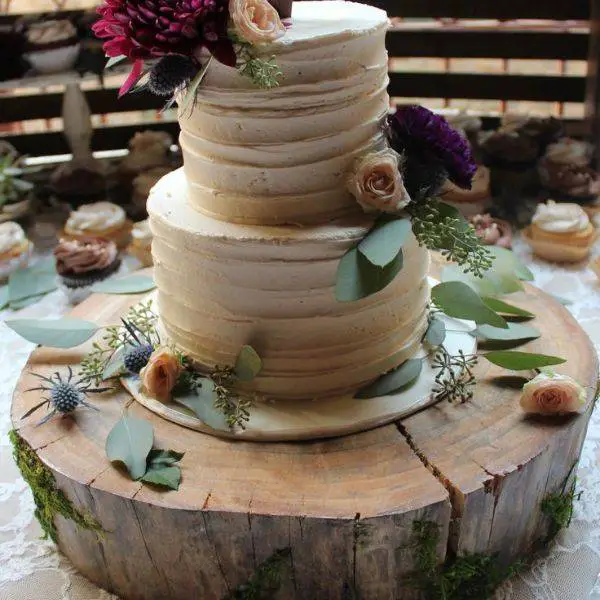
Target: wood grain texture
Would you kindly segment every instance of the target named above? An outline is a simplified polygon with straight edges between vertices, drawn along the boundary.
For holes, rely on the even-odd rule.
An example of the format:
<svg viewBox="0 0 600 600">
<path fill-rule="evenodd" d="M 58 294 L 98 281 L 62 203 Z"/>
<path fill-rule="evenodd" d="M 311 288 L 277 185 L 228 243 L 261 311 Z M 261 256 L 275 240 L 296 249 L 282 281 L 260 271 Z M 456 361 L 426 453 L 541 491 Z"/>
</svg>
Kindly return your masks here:
<svg viewBox="0 0 600 600">
<path fill-rule="evenodd" d="M 334 440 L 314 442 L 269 444 L 221 440 L 164 421 L 132 400 L 123 390 L 93 398 L 101 413 L 79 410 L 72 417 L 54 420 L 42 427 L 34 427 L 35 417 L 20 422 L 20 416 L 37 401 L 36 393 L 24 393 L 33 383 L 29 371 L 47 374 L 79 361 L 87 347 L 66 351 L 41 348 L 34 352 L 16 390 L 12 410 L 14 426 L 55 474 L 59 486 L 80 510 L 90 512 L 105 528 L 104 536 L 77 529 L 73 523 L 57 517 L 59 547 L 82 573 L 99 585 L 127 599 L 220 599 L 251 578 L 256 569 L 279 549 L 290 548 L 278 600 L 367 598 L 371 600 L 415 599 L 419 596 L 406 580 L 414 565 L 414 548 L 410 545 L 414 520 L 435 521 L 439 526 L 438 560 L 443 561 L 447 551 L 498 552 L 506 563 L 528 551 L 533 542 L 546 534 L 547 526 L 539 507 L 545 494 L 558 489 L 578 457 L 590 414 L 550 421 L 525 418 L 518 408 L 518 390 L 493 385 L 488 379 L 507 373 L 482 363 L 477 370 L 482 381 L 471 404 L 460 405 L 438 404 L 397 424 Z M 104 451 L 105 436 L 125 409 L 153 423 L 157 446 L 184 452 L 182 484 L 178 492 L 164 492 L 132 481 L 107 461 Z M 526 292 L 515 295 L 512 301 L 540 315 L 534 323 L 545 335 L 527 346 L 570 358 L 562 370 L 592 389 L 596 386 L 597 364 L 590 342 L 565 309 L 540 291 L 528 286 Z M 94 296 L 74 310 L 73 316 L 91 318 L 102 324 L 112 324 L 142 296 Z"/>
</svg>

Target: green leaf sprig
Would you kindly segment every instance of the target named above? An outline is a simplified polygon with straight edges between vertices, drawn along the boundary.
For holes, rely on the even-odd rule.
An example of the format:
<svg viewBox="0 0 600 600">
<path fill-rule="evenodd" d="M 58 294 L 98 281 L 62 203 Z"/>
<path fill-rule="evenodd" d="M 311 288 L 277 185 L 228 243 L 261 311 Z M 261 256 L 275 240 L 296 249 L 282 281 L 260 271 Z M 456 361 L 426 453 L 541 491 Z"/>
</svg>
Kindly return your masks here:
<svg viewBox="0 0 600 600">
<path fill-rule="evenodd" d="M 125 415 L 116 424 L 109 433 L 105 445 L 106 455 L 111 462 L 122 464 L 133 480 L 138 480 L 175 490 L 179 488 L 181 477 L 181 470 L 178 464 L 185 454 L 169 450 L 153 449 L 154 437 L 153 427 L 149 422 L 139 418 Z"/>
</svg>

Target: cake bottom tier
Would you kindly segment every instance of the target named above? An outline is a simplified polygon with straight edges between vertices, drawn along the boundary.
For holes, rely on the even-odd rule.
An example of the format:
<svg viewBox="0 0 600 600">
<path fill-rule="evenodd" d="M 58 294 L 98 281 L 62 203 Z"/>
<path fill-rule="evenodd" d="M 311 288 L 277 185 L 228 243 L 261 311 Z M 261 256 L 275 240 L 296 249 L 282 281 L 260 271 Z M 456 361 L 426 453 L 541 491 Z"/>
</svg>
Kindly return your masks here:
<svg viewBox="0 0 600 600">
<path fill-rule="evenodd" d="M 428 254 L 411 235 L 404 247 L 404 267 L 389 286 L 377 294 L 356 302 L 338 302 L 335 297 L 336 274 L 341 257 L 362 239 L 372 224 L 371 218 L 361 215 L 315 227 L 306 228 L 241 225 L 216 220 L 193 209 L 187 200 L 187 182 L 181 169 L 165 177 L 152 191 L 147 205 L 154 237 L 153 250 L 161 325 L 167 337 L 195 361 L 206 368 L 233 364 L 242 346 L 248 344 L 255 348 L 263 360 L 263 370 L 248 390 L 268 398 L 310 399 L 343 395 L 356 390 L 390 369 L 399 365 L 416 352 L 426 328 L 429 288 L 427 280 Z"/>
</svg>

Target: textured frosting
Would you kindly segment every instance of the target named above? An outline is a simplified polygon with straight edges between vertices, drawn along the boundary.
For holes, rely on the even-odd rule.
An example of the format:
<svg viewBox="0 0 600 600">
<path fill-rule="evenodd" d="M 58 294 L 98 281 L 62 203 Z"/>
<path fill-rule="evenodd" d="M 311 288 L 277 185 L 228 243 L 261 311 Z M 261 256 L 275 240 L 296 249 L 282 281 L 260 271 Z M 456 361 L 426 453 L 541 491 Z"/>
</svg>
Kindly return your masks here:
<svg viewBox="0 0 600 600">
<path fill-rule="evenodd" d="M 114 263 L 118 256 L 118 251 L 116 245 L 112 241 L 93 239 L 88 240 L 61 240 L 54 251 L 57 272 L 61 275 L 66 275 L 79 274 L 102 270 Z"/>
<path fill-rule="evenodd" d="M 384 11 L 365 5 L 348 2 L 308 2 L 294 2 L 292 25 L 283 38 L 262 49 L 266 56 L 274 55 L 284 75 L 280 87 L 263 91 L 233 70 L 213 61 L 200 90 L 194 109 L 180 113 L 181 132 L 180 141 L 193 206 L 208 215 L 232 222 L 261 224 L 302 224 L 320 222 L 360 210 L 345 185 L 346 175 L 356 158 L 368 152 L 381 149 L 385 144 L 381 124 L 389 108 L 386 42 L 388 20 Z"/>
<path fill-rule="evenodd" d="M 121 207 L 109 202 L 104 201 L 81 206 L 75 211 L 71 213 L 65 227 L 65 232 L 73 234 L 79 234 L 89 232 L 95 232 L 117 228 L 125 224 L 126 218 L 125 212 Z"/>
<path fill-rule="evenodd" d="M 26 236 L 24 231 L 20 225 L 15 222 L 9 221 L 0 224 L 0 253 L 8 252 L 24 244 L 26 240 Z"/>
<path fill-rule="evenodd" d="M 263 358 L 264 369 L 251 386 L 259 394 L 280 399 L 330 397 L 353 391 L 412 356 L 418 347 L 427 323 L 428 286 L 426 276 L 429 260 L 427 251 L 419 247 L 412 236 L 404 248 L 404 268 L 391 284 L 379 293 L 357 302 L 341 303 L 334 298 L 335 276 L 341 256 L 363 237 L 372 223 L 371 218 L 358 213 L 325 225 L 304 228 L 243 225 L 219 221 L 193 209 L 187 201 L 188 191 L 183 170 L 167 175 L 153 190 L 148 201 L 151 228 L 154 235 L 153 253 L 162 327 L 169 338 L 193 359 L 207 367 L 232 363 L 243 344 L 252 344 Z"/>
<path fill-rule="evenodd" d="M 550 200 L 545 204 L 539 204 L 533 217 L 532 222 L 544 231 L 555 233 L 568 233 L 585 231 L 589 227 L 590 223 L 589 218 L 585 211 L 578 204 L 570 203 L 557 203 Z"/>
</svg>

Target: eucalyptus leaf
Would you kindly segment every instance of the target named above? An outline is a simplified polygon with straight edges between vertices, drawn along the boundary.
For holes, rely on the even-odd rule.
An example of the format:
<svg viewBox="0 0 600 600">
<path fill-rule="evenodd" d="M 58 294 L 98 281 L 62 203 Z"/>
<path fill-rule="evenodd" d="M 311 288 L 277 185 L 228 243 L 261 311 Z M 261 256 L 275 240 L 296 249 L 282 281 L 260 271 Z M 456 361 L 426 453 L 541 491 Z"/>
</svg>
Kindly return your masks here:
<svg viewBox="0 0 600 600">
<path fill-rule="evenodd" d="M 508 329 L 494 327 L 487 325 L 480 325 L 473 333 L 480 342 L 481 346 L 490 349 L 504 349 L 516 347 L 528 341 L 539 338 L 541 334 L 537 329 L 516 323 L 508 323 Z"/>
<path fill-rule="evenodd" d="M 516 371 L 537 369 L 542 367 L 566 363 L 565 359 L 558 357 L 538 354 L 504 350 L 499 350 L 482 354 L 486 359 L 494 364 L 507 369 Z"/>
<path fill-rule="evenodd" d="M 423 359 L 409 359 L 397 368 L 387 373 L 380 377 L 373 383 L 359 391 L 355 397 L 359 399 L 369 399 L 384 396 L 396 392 L 407 389 L 416 382 L 423 368 Z"/>
<path fill-rule="evenodd" d="M 173 396 L 174 402 L 181 404 L 191 410 L 200 420 L 213 429 L 223 431 L 230 431 L 226 418 L 223 413 L 215 408 L 214 403 L 214 383 L 209 379 L 202 379 L 201 384 L 196 389 L 185 394 Z"/>
<path fill-rule="evenodd" d="M 13 179 L 12 184 L 17 191 L 23 194 L 31 191 L 36 186 L 30 182 L 25 180 L 19 179 Z"/>
<path fill-rule="evenodd" d="M 238 355 L 234 369 L 234 372 L 237 378 L 242 381 L 252 381 L 260 372 L 262 368 L 262 360 L 256 351 L 250 345 L 244 345 Z"/>
<path fill-rule="evenodd" d="M 455 318 L 472 320 L 479 324 L 488 324 L 498 327 L 507 328 L 508 324 L 502 317 L 485 305 L 481 299 L 470 287 L 463 283 L 454 281 L 438 284 L 432 290 L 431 295 L 433 303 L 447 315 Z"/>
<path fill-rule="evenodd" d="M 508 249 L 496 246 L 489 246 L 488 249 L 494 260 L 492 270 L 500 269 L 510 271 L 521 280 L 526 281 L 534 281 L 534 275 L 530 270 L 518 257 L 515 253 Z"/>
<path fill-rule="evenodd" d="M 428 328 L 425 334 L 424 339 L 427 343 L 434 347 L 439 347 L 444 341 L 446 337 L 446 327 L 444 321 L 434 316 L 431 320 Z"/>
<path fill-rule="evenodd" d="M 373 265 L 381 268 L 386 266 L 394 260 L 402 248 L 406 240 L 407 236 L 411 233 L 412 229 L 411 223 L 409 219 L 402 218 L 378 223 L 363 239 L 358 246 L 358 251 Z"/>
<path fill-rule="evenodd" d="M 78 346 L 88 340 L 98 331 L 99 327 L 93 322 L 69 318 L 47 320 L 35 319 L 16 319 L 6 321 L 6 325 L 26 340 L 44 346 L 59 348 L 70 348 Z"/>
<path fill-rule="evenodd" d="M 114 57 L 110 57 L 105 66 L 106 70 L 110 69 L 127 59 L 127 55 L 121 55 Z"/>
<path fill-rule="evenodd" d="M 496 298 L 494 298 L 487 296 L 482 297 L 482 299 L 487 306 L 498 313 L 513 315 L 525 318 L 535 318 L 534 314 L 524 309 L 515 306 Z"/>
<path fill-rule="evenodd" d="M 145 275 L 136 274 L 118 278 L 110 278 L 94 285 L 92 289 L 93 292 L 109 294 L 134 294 L 146 292 L 154 289 L 156 285 L 153 278 Z"/>
<path fill-rule="evenodd" d="M 372 264 L 355 248 L 344 255 L 338 266 L 336 278 L 335 297 L 340 302 L 349 302 L 356 301 L 374 294 L 382 290 L 390 284 L 403 267 L 403 254 L 401 250 L 391 263 L 382 268 Z"/>
<path fill-rule="evenodd" d="M 134 481 L 143 477 L 147 469 L 147 459 L 153 444 L 153 427 L 148 421 L 125 415 L 111 430 L 106 440 L 106 453 L 109 461 L 123 463 Z"/>
<path fill-rule="evenodd" d="M 448 265 L 442 270 L 441 277 L 441 282 L 459 281 L 467 285 L 481 296 L 494 296 L 508 294 L 523 290 L 523 285 L 517 276 L 511 271 L 504 271 L 500 269 L 496 269 L 494 265 L 490 271 L 485 272 L 483 277 L 477 277 L 470 273 L 465 273 L 461 267 L 457 265 Z"/>
<path fill-rule="evenodd" d="M 147 459 L 147 463 L 149 466 L 168 465 L 172 465 L 182 460 L 184 453 L 180 453 L 172 450 L 152 449 L 149 454 Z"/>
<path fill-rule="evenodd" d="M 45 296 L 45 294 L 40 294 L 42 295 L 32 296 L 15 301 L 14 301 L 9 304 L 9 308 L 14 311 L 20 310 L 36 303 L 42 300 Z"/>
<path fill-rule="evenodd" d="M 158 464 L 156 465 L 151 465 L 146 472 L 141 478 L 143 482 L 168 488 L 174 490 L 178 490 L 181 480 L 181 470 L 179 466 L 170 466 L 162 464 Z"/>
<path fill-rule="evenodd" d="M 0 287 L 0 310 L 4 309 L 8 306 L 9 302 L 9 291 L 8 286 L 4 285 L 5 286 Z"/>
<path fill-rule="evenodd" d="M 113 353 L 105 367 L 103 372 L 102 379 L 105 380 L 125 374 L 126 370 L 123 362 L 125 353 L 130 349 L 130 346 L 125 346 L 120 348 L 119 348 Z"/>
<path fill-rule="evenodd" d="M 57 289 L 57 282 L 56 273 L 46 271 L 44 264 L 23 269 L 20 269 L 11 274 L 8 285 L 9 289 L 9 299 L 11 304 L 18 302 L 24 299 L 49 293 Z"/>
</svg>

